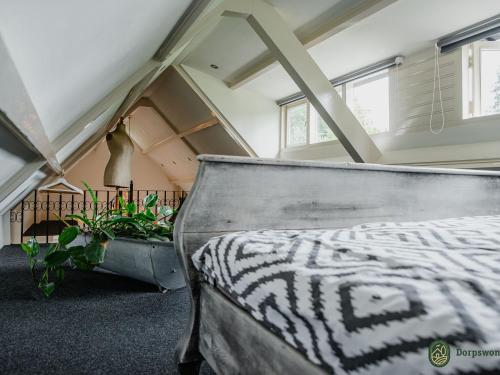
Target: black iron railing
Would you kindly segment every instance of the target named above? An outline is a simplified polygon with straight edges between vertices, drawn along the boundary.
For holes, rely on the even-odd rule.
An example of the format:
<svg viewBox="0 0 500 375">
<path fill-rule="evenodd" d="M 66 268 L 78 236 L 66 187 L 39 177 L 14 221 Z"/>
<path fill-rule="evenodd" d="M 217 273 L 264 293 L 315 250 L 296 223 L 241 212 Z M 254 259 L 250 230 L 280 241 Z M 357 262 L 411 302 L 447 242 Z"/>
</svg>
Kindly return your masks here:
<svg viewBox="0 0 500 375">
<path fill-rule="evenodd" d="M 65 225 L 57 217 L 63 218 L 68 215 L 84 211 L 90 214 L 93 208 L 93 204 L 90 195 L 85 191 L 83 195 L 40 192 L 34 190 L 29 194 L 15 207 L 10 211 L 11 233 L 11 243 L 18 244 L 30 237 L 36 237 L 40 243 L 48 243 L 53 242 L 53 236 L 59 236 Z M 150 190 L 96 190 L 97 200 L 97 210 L 110 209 L 116 206 L 118 197 L 122 196 L 127 202 L 134 201 L 140 210 L 144 207 L 143 200 L 147 195 L 154 193 L 159 197 L 154 210 L 156 215 L 160 206 L 167 205 L 174 208 L 179 208 L 187 196 L 188 192 L 182 191 Z M 69 221 L 73 226 L 77 222 Z"/>
</svg>

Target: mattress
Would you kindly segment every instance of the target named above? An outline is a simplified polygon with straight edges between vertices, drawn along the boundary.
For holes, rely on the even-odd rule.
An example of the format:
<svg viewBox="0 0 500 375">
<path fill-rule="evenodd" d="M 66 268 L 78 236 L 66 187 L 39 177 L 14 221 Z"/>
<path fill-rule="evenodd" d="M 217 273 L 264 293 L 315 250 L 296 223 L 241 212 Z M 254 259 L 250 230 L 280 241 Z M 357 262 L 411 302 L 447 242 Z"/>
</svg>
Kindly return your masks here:
<svg viewBox="0 0 500 375">
<path fill-rule="evenodd" d="M 370 223 L 343 229 L 329 230 L 282 231 L 270 230 L 233 233 L 213 238 L 192 256 L 196 268 L 213 284 L 265 327 L 329 373 L 341 374 L 436 373 L 479 373 L 489 370 L 500 370 L 500 216 L 482 216 L 418 222 L 388 223 Z M 438 369 L 429 363 L 429 347 L 437 338 L 450 345 L 447 365 Z"/>
</svg>

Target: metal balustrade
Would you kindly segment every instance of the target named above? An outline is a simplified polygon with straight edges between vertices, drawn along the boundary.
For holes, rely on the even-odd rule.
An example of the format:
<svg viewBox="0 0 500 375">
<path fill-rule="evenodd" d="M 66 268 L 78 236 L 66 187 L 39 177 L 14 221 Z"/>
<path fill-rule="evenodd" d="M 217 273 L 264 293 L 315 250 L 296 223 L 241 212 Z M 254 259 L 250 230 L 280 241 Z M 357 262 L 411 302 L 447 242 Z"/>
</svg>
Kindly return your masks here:
<svg viewBox="0 0 500 375">
<path fill-rule="evenodd" d="M 54 236 L 60 234 L 65 224 L 59 221 L 58 217 L 63 218 L 68 215 L 84 211 L 91 215 L 93 204 L 88 192 L 84 191 L 84 195 L 40 192 L 34 190 L 29 194 L 15 207 L 10 212 L 11 234 L 11 244 L 18 244 L 33 236 L 41 243 L 48 243 L 55 242 Z M 95 190 L 98 200 L 97 207 L 99 211 L 116 207 L 119 195 L 129 202 L 134 201 L 139 209 L 144 209 L 143 200 L 147 195 L 154 193 L 158 196 L 158 201 L 153 210 L 156 214 L 161 206 L 167 205 L 173 208 L 179 208 L 187 196 L 188 192 L 182 191 L 152 190 Z M 72 220 L 69 224 L 78 224 Z"/>
</svg>

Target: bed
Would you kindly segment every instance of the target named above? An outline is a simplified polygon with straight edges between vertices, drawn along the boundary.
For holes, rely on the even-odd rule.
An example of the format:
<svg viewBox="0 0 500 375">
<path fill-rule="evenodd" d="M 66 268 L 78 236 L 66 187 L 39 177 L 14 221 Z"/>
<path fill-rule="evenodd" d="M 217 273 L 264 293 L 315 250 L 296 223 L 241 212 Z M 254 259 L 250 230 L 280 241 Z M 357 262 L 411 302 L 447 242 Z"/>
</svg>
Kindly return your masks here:
<svg viewBox="0 0 500 375">
<path fill-rule="evenodd" d="M 435 339 L 443 339 L 453 346 L 471 349 L 500 349 L 500 274 L 500 175 L 492 172 L 464 171 L 354 164 L 334 164 L 319 162 L 300 162 L 201 155 L 196 182 L 176 221 L 175 241 L 191 294 L 191 313 L 188 326 L 178 345 L 177 354 L 180 374 L 196 374 L 204 358 L 218 374 L 316 374 L 431 373 L 435 370 L 427 359 L 427 348 Z M 458 356 L 441 370 L 445 373 L 493 371 L 500 369 L 500 357 L 491 356 L 478 362 Z"/>
</svg>

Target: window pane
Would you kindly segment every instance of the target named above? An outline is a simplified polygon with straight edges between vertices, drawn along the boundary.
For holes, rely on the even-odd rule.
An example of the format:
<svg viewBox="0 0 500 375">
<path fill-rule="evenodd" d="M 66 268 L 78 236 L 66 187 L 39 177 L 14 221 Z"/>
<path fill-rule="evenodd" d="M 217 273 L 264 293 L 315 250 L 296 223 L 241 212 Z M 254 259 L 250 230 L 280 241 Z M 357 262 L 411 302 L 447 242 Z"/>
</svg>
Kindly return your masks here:
<svg viewBox="0 0 500 375">
<path fill-rule="evenodd" d="M 379 133 L 389 131 L 389 79 L 386 71 L 372 75 L 353 82 L 351 95 L 348 96 L 348 105 L 358 120 L 369 134 Z"/>
<path fill-rule="evenodd" d="M 287 128 L 288 130 L 287 145 L 293 146 L 294 145 L 301 145 L 306 144 L 307 138 L 307 103 L 302 103 L 304 104 L 297 105 L 287 108 Z"/>
<path fill-rule="evenodd" d="M 311 129 L 311 138 L 310 143 L 317 143 L 335 140 L 337 139 L 331 130 L 321 117 L 311 105 L 311 123 L 313 126 Z"/>
<path fill-rule="evenodd" d="M 482 49 L 480 54 L 481 66 L 480 70 L 481 78 L 481 113 L 484 114 L 500 113 L 500 50 L 488 49 Z"/>
</svg>

